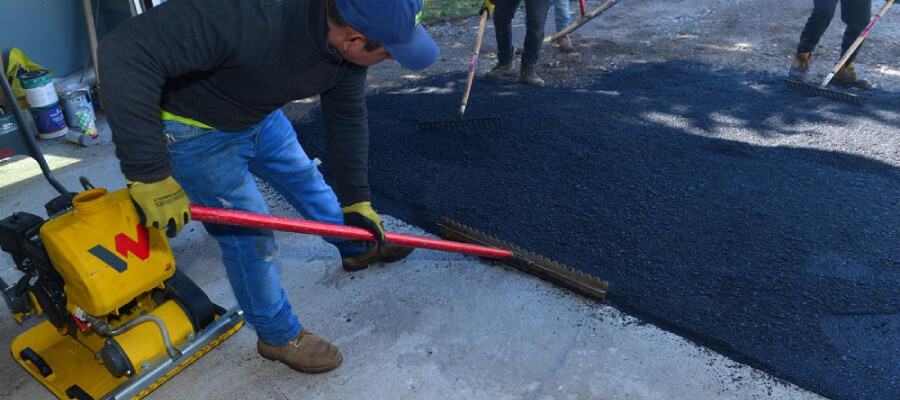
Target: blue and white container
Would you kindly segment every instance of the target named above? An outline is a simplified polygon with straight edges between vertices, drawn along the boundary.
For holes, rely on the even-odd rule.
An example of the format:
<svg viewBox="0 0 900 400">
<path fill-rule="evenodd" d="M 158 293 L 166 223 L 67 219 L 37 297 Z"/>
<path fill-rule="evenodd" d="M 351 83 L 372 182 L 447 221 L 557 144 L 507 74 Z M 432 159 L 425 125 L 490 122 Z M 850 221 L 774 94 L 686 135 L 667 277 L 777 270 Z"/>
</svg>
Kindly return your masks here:
<svg viewBox="0 0 900 400">
<path fill-rule="evenodd" d="M 28 107 L 36 124 L 40 139 L 54 139 L 65 135 L 68 130 L 63 112 L 58 102 L 50 106 L 41 108 Z"/>
</svg>

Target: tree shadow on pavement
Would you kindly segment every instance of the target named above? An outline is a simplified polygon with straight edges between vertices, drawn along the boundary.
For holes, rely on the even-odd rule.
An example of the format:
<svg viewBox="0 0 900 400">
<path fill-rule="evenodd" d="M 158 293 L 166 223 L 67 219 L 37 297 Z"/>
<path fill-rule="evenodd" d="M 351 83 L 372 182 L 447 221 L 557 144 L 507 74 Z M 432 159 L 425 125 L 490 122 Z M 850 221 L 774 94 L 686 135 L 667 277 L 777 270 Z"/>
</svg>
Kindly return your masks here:
<svg viewBox="0 0 900 400">
<path fill-rule="evenodd" d="M 581 89 L 533 88 L 513 83 L 476 79 L 466 117 L 501 116 L 503 127 L 495 132 L 418 130 L 418 121 L 456 118 L 465 75 L 434 76 L 407 87 L 370 93 L 368 99 L 371 130 L 370 177 L 376 209 L 433 232 L 444 216 L 610 282 L 609 302 L 616 307 L 825 396 L 838 399 L 900 398 L 900 201 L 900 170 L 898 166 L 898 93 L 866 92 L 864 108 L 820 98 L 808 98 L 787 88 L 780 77 L 712 70 L 702 63 L 674 62 L 638 65 L 602 75 Z M 296 124 L 301 142 L 310 155 L 326 159 L 318 112 Z"/>
</svg>

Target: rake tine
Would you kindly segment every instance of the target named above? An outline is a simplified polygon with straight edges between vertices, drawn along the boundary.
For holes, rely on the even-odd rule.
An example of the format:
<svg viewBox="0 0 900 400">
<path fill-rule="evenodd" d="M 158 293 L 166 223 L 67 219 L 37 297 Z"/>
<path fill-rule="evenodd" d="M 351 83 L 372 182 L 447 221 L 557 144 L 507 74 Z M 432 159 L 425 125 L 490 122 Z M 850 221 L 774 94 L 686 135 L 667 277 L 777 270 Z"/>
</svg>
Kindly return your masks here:
<svg viewBox="0 0 900 400">
<path fill-rule="evenodd" d="M 860 99 L 857 95 L 829 89 L 819 86 L 814 86 L 803 82 L 787 79 L 789 80 L 785 80 L 787 86 L 792 89 L 799 91 L 809 96 L 820 97 L 824 97 L 842 101 L 858 106 L 862 106 L 862 103 Z"/>
<path fill-rule="evenodd" d="M 500 117 L 484 117 L 478 118 L 452 120 L 425 121 L 419 122 L 419 127 L 424 130 L 436 131 L 443 130 L 455 131 L 459 130 L 474 131 L 483 131 L 499 129 L 501 122 Z"/>
</svg>

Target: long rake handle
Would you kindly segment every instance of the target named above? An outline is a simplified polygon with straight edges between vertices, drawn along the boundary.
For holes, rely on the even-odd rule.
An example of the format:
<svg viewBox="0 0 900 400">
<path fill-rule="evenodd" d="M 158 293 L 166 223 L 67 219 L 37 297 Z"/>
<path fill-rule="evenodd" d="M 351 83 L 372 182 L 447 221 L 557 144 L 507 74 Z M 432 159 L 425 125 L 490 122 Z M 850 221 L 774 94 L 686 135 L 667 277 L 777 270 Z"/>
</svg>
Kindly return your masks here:
<svg viewBox="0 0 900 400">
<path fill-rule="evenodd" d="M 89 38 L 90 54 L 95 74 L 95 82 L 98 87 L 100 86 L 100 79 L 97 49 L 98 51 L 98 43 L 91 2 L 90 0 L 83 0 L 82 3 L 85 14 L 86 25 Z"/>
<path fill-rule="evenodd" d="M 879 18 L 883 17 L 896 0 L 889 0 L 871 20 L 864 30 L 857 38 L 844 54 L 837 64 L 832 69 L 820 85 L 823 89 L 828 84 L 839 70 L 840 70 L 866 38 L 871 28 Z"/>
<path fill-rule="evenodd" d="M 275 230 L 289 232 L 318 235 L 327 237 L 376 242 L 373 233 L 361 228 L 313 221 L 295 219 L 248 212 L 196 205 L 190 205 L 193 220 L 209 223 Z M 513 254 L 509 251 L 497 248 L 457 242 L 388 232 L 385 236 L 387 242 L 396 245 L 461 253 L 478 256 L 502 259 L 512 258 Z"/>
<path fill-rule="evenodd" d="M 465 89 L 460 108 L 459 114 L 461 119 L 463 118 L 475 75 L 478 57 L 479 54 L 487 19 L 489 12 L 485 10 L 483 10 L 476 41 L 475 49 L 473 53 L 470 70 L 467 79 L 466 89 Z"/>
<path fill-rule="evenodd" d="M 563 36 L 564 36 L 579 28 L 608 9 L 614 4 L 616 3 L 616 0 L 608 0 L 608 1 L 584 16 L 578 21 L 551 36 L 545 37 L 543 41 L 545 43 L 551 42 L 556 40 Z"/>
</svg>

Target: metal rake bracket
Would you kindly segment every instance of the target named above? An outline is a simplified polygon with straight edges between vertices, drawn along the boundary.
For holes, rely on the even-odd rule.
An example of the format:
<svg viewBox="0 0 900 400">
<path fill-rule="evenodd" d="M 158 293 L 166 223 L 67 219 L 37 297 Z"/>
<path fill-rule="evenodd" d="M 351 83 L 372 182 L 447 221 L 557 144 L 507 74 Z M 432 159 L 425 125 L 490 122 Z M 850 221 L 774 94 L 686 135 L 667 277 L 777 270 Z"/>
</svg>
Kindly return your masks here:
<svg viewBox="0 0 900 400">
<path fill-rule="evenodd" d="M 609 286 L 608 282 L 521 248 L 444 217 L 439 226 L 440 235 L 448 239 L 462 242 L 494 247 L 507 250 L 513 253 L 513 257 L 500 261 L 505 264 L 541 278 L 585 296 L 601 301 L 605 299 Z"/>
<path fill-rule="evenodd" d="M 488 131 L 499 130 L 502 120 L 498 117 L 483 117 L 481 118 L 476 118 L 453 120 L 446 120 L 424 121 L 418 123 L 420 129 L 431 131 Z"/>
<path fill-rule="evenodd" d="M 857 95 L 830 89 L 819 86 L 815 86 L 799 81 L 789 79 L 785 81 L 787 86 L 792 89 L 796 90 L 809 96 L 818 97 L 824 97 L 842 101 L 859 106 L 863 106 L 860 99 Z"/>
</svg>

